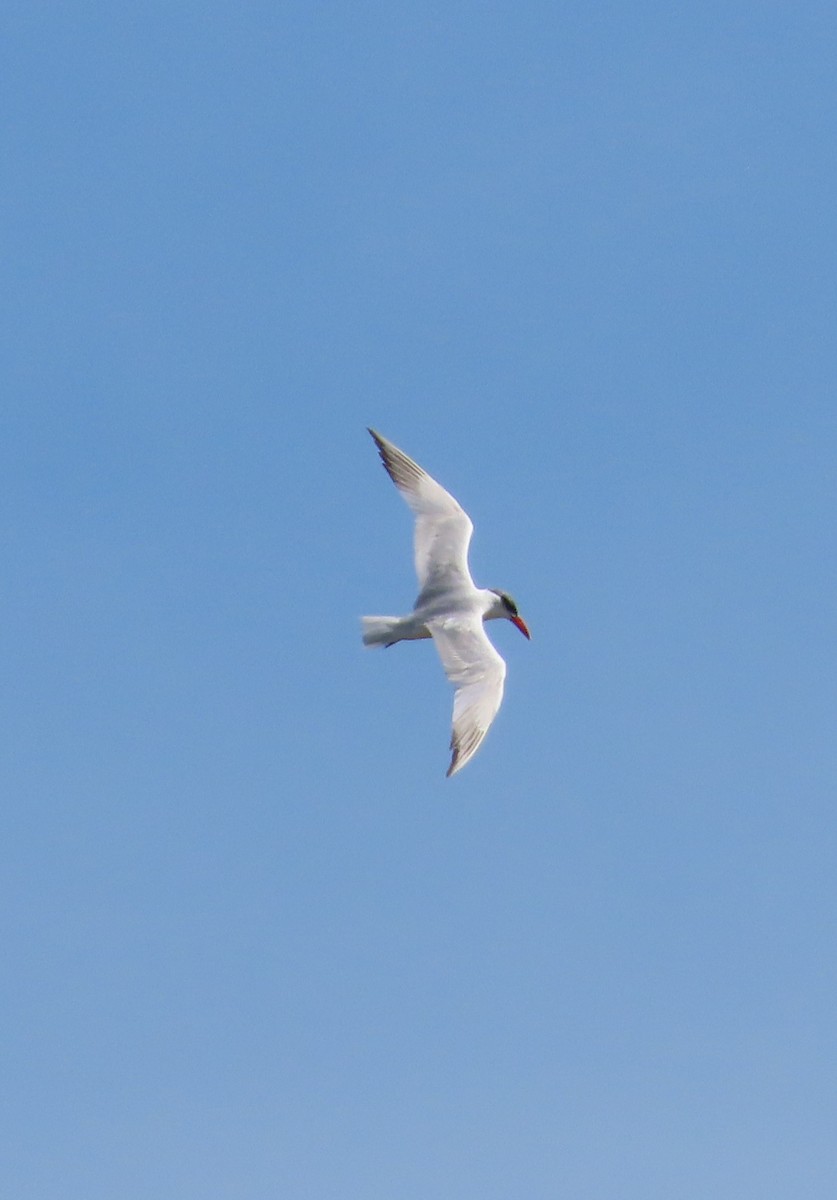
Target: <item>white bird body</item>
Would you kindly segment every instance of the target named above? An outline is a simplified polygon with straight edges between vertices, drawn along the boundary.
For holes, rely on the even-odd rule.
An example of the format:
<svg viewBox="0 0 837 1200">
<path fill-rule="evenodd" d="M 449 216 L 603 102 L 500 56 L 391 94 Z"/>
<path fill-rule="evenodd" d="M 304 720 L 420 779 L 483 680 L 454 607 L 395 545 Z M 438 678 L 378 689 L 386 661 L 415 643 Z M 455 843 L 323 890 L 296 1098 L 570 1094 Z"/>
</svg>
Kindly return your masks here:
<svg viewBox="0 0 837 1200">
<path fill-rule="evenodd" d="M 511 620 L 528 639 L 530 634 L 509 594 L 475 587 L 466 559 L 473 527 L 470 519 L 455 499 L 408 456 L 370 428 L 386 470 L 415 514 L 414 553 L 420 590 L 413 612 L 405 616 L 362 617 L 364 644 L 390 646 L 399 641 L 433 638 L 447 675 L 455 688 L 451 748 L 453 752 L 447 776 L 461 769 L 477 750 L 502 702 L 506 665 L 484 632 L 483 621 L 502 617 Z"/>
<path fill-rule="evenodd" d="M 483 620 L 508 616 L 497 594 L 487 589 L 473 589 L 472 596 L 441 595 L 422 604 L 422 595 L 417 599 L 415 611 L 405 616 L 374 616 L 361 618 L 363 626 L 363 641 L 367 646 L 382 645 L 389 646 L 399 641 L 428 639 L 433 636 L 429 623 L 436 619 L 448 619 L 458 612 L 468 616 L 477 611 Z M 483 604 L 473 604 L 474 599 L 480 600 Z"/>
</svg>

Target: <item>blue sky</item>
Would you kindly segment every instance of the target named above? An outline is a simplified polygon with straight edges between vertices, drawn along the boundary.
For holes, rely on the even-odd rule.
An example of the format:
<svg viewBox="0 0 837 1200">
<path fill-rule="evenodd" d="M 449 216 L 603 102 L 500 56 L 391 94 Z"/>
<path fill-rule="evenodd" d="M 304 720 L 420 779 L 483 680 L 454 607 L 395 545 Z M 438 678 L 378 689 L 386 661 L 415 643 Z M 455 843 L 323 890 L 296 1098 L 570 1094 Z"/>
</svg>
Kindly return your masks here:
<svg viewBox="0 0 837 1200">
<path fill-rule="evenodd" d="M 667 1199 L 833 1197 L 837 1180 L 835 700 L 835 13 L 828 4 L 246 4 L 7 4 L 0 19 L 2 126 L 2 663 L 3 1150 L 0 1189 L 17 1200 L 184 1200 Z M 357 616 L 409 608 L 414 595 L 408 513 L 379 466 L 365 425 L 373 424 L 442 480 L 475 519 L 472 567 L 479 583 L 512 590 L 534 635 L 530 645 L 504 623 L 491 632 L 508 663 L 506 702 L 482 750 L 458 777 L 444 780 L 451 695 L 429 644 L 364 653 Z"/>
</svg>

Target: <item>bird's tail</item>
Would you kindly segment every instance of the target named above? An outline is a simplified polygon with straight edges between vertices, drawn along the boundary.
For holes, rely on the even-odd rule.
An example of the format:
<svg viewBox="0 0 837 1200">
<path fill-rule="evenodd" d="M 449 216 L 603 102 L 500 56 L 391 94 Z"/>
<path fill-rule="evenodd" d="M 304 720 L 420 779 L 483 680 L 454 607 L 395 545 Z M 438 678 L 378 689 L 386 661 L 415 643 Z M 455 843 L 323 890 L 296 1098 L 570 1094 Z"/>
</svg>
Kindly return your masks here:
<svg viewBox="0 0 837 1200">
<path fill-rule="evenodd" d="M 400 639 L 398 632 L 398 627 L 401 623 L 401 617 L 383 616 L 365 616 L 361 618 L 363 630 L 363 644 L 369 646 L 388 645 Z"/>
</svg>

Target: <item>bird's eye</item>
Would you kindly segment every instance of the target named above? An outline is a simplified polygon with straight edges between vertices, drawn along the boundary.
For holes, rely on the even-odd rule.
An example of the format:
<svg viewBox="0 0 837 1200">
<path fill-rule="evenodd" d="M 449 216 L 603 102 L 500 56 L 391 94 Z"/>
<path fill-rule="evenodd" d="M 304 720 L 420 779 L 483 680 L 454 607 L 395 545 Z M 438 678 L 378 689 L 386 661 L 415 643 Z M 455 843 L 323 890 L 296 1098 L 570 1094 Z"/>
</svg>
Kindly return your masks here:
<svg viewBox="0 0 837 1200">
<path fill-rule="evenodd" d="M 511 615 L 516 616 L 518 611 L 515 602 L 509 597 L 504 594 L 503 599 L 505 606 Z"/>
</svg>

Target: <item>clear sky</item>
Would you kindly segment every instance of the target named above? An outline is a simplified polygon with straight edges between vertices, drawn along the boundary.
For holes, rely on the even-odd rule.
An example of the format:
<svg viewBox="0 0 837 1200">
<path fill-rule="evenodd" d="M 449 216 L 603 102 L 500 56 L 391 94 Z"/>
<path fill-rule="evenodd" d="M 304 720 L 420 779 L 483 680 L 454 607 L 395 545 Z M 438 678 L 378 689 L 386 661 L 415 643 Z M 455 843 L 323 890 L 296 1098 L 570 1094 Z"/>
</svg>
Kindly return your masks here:
<svg viewBox="0 0 837 1200">
<path fill-rule="evenodd" d="M 2 728 L 1 1194 L 19 1200 L 718 1200 L 831 1200 L 837 1192 L 837 752 L 835 253 L 837 16 L 832 3 L 300 2 L 8 3 L 0 19 L 2 330 L 0 413 Z M 534 634 L 529 644 L 506 622 L 490 628 L 508 667 L 505 705 L 476 759 L 446 782 L 451 695 L 431 644 L 363 651 L 358 616 L 409 609 L 414 596 L 409 514 L 379 465 L 365 425 L 373 424 L 443 481 L 475 519 L 472 567 L 479 583 L 511 590 Z"/>
</svg>

